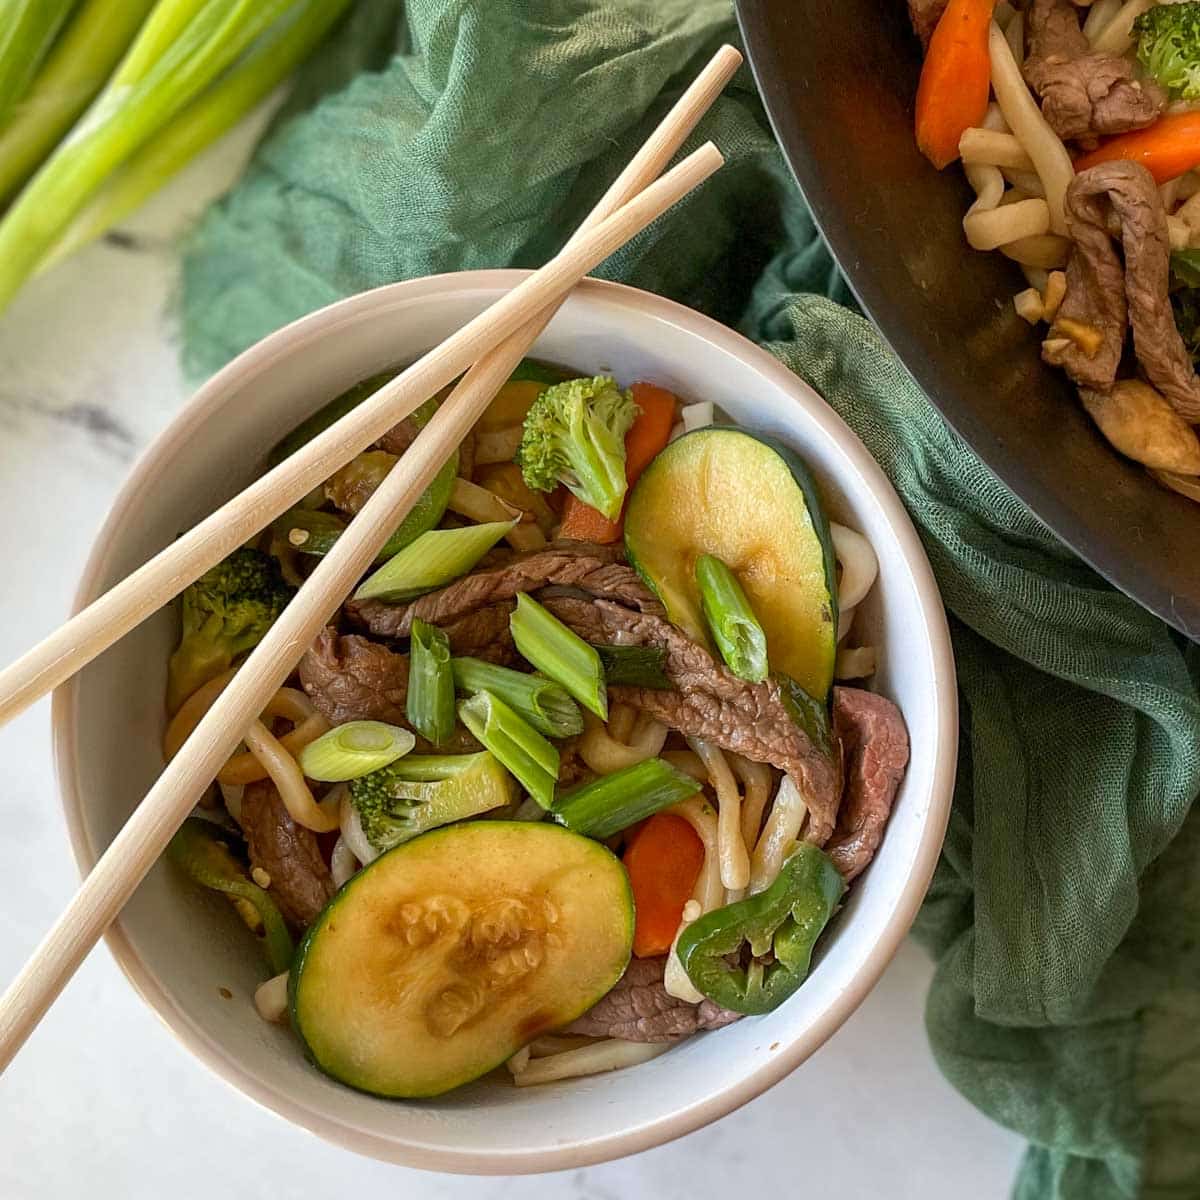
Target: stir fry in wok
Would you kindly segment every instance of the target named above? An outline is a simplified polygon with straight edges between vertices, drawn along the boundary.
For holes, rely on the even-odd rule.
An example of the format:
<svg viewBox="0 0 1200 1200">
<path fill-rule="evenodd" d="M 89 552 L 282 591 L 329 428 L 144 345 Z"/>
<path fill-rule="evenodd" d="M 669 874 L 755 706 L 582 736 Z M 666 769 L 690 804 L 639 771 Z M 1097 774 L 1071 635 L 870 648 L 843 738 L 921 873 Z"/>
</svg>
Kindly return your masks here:
<svg viewBox="0 0 1200 1200">
<path fill-rule="evenodd" d="M 1000 252 L 1020 265 L 1029 285 L 1015 296 L 1016 311 L 1031 324 L 1042 327 L 1042 358 L 1069 374 L 1098 429 L 1119 452 L 1146 467 L 1161 484 L 1200 502 L 1200 381 L 1195 370 L 1200 357 L 1200 2 L 1158 3 L 1154 0 L 1027 0 L 909 0 L 909 12 L 926 52 L 916 106 L 916 138 L 921 150 L 940 169 L 959 159 L 977 197 L 962 221 L 967 243 L 976 250 Z"/>
</svg>

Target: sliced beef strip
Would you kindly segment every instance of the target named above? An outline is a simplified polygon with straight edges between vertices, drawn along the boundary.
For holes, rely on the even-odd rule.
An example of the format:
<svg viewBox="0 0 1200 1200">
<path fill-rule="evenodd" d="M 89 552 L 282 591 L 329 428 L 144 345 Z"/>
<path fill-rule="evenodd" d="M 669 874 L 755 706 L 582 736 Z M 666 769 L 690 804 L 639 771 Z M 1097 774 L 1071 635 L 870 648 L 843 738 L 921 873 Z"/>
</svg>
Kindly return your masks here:
<svg viewBox="0 0 1200 1200">
<path fill-rule="evenodd" d="M 353 517 L 359 513 L 397 461 L 393 456 L 375 450 L 359 456 L 344 468 L 333 475 L 324 485 L 325 498 L 346 517 Z"/>
<path fill-rule="evenodd" d="M 610 699 L 627 702 L 689 736 L 698 737 L 757 762 L 766 762 L 794 776 L 810 804 L 806 839 L 822 846 L 833 831 L 838 802 L 838 778 L 833 761 L 815 747 L 790 716 L 775 681 L 753 684 L 742 680 L 714 661 L 707 651 L 657 615 L 637 612 L 607 600 L 588 601 L 564 597 L 547 597 L 545 607 L 587 641 L 595 643 L 660 646 L 667 650 L 664 672 L 675 690 L 658 690 L 619 686 L 609 688 Z"/>
<path fill-rule="evenodd" d="M 302 658 L 299 669 L 302 685 L 317 709 L 334 725 L 354 720 L 380 720 L 409 729 L 405 707 L 409 672 L 409 658 L 359 635 L 339 635 L 333 627 L 327 627 Z M 477 740 L 461 725 L 457 725 L 449 739 L 435 748 L 418 734 L 415 749 L 416 754 L 437 753 L 473 753 L 481 748 Z"/>
<path fill-rule="evenodd" d="M 560 759 L 558 783 L 559 788 L 565 790 L 576 786 L 593 777 L 593 773 L 584 760 L 579 750 L 577 737 L 569 737 L 557 743 Z"/>
<path fill-rule="evenodd" d="M 1113 386 L 1122 355 L 1128 319 L 1124 269 L 1107 228 L 1107 204 L 1102 197 L 1077 190 L 1074 180 L 1066 192 L 1065 205 L 1068 227 L 1074 244 L 1066 270 L 1067 288 L 1056 318 L 1096 328 L 1102 337 L 1100 347 L 1092 354 L 1073 340 L 1057 336 L 1053 329 L 1043 345 L 1042 358 L 1049 363 L 1062 368 L 1078 385 L 1105 392 Z"/>
<path fill-rule="evenodd" d="M 723 1009 L 706 998 L 698 1006 L 669 995 L 663 983 L 666 958 L 632 958 L 624 974 L 612 990 L 586 1013 L 562 1031 L 570 1035 L 617 1038 L 637 1042 L 661 1042 L 674 1041 L 704 1030 L 718 1029 L 740 1019 L 740 1014 Z"/>
<path fill-rule="evenodd" d="M 948 3 L 948 0 L 908 0 L 908 9 L 912 25 L 921 42 L 923 50 L 928 50 L 930 39 Z"/>
<path fill-rule="evenodd" d="M 625 564 L 620 546 L 602 546 L 581 542 L 566 542 L 514 556 L 479 570 L 408 604 L 395 605 L 373 600 L 348 602 L 343 609 L 347 617 L 377 636 L 397 638 L 408 636 L 414 616 L 440 626 L 485 606 L 515 598 L 520 592 L 533 592 L 548 586 L 570 586 L 594 595 L 607 597 L 648 612 L 662 612 L 660 604 L 631 568 Z"/>
<path fill-rule="evenodd" d="M 397 456 L 402 455 L 414 442 L 421 429 L 411 413 L 385 433 L 376 443 L 376 447 Z"/>
<path fill-rule="evenodd" d="M 1068 290 L 1059 314 L 1100 327 L 1105 340 L 1100 353 L 1089 359 L 1080 348 L 1054 349 L 1055 330 L 1051 328 L 1050 349 L 1042 349 L 1046 361 L 1063 366 L 1079 385 L 1107 392 L 1114 382 L 1125 330 L 1114 348 L 1112 332 L 1119 311 L 1127 309 L 1136 355 L 1147 377 L 1185 421 L 1200 422 L 1200 380 L 1174 320 L 1169 297 L 1170 244 L 1165 212 L 1154 178 L 1139 163 L 1116 161 L 1096 165 L 1078 174 L 1067 189 L 1066 203 L 1069 231 L 1076 244 L 1068 269 Z M 1123 271 L 1107 225 L 1110 208 L 1119 221 L 1124 257 Z"/>
<path fill-rule="evenodd" d="M 408 658 L 359 635 L 341 635 L 332 627 L 326 627 L 300 661 L 299 670 L 302 685 L 315 706 L 332 724 L 339 724 L 351 720 L 371 719 L 404 725 L 409 669 Z"/>
<path fill-rule="evenodd" d="M 461 657 L 474 657 L 500 665 L 511 665 L 517 656 L 510 628 L 510 618 L 516 603 L 508 600 L 481 608 L 440 626 L 448 637 L 452 654 Z"/>
<path fill-rule="evenodd" d="M 1093 145 L 1097 137 L 1142 128 L 1154 122 L 1165 107 L 1168 97 L 1154 82 L 1135 79 L 1133 60 L 1106 52 L 1094 52 L 1079 23 L 1078 10 L 1067 0 L 1036 0 L 1027 15 L 1029 52 L 1022 69 L 1025 77 L 1041 99 L 1043 116 L 1061 138 Z"/>
<path fill-rule="evenodd" d="M 857 688 L 835 687 L 833 694 L 833 724 L 843 752 L 845 784 L 835 832 L 825 849 L 848 883 L 870 863 L 883 835 L 909 756 L 909 739 L 901 711 L 887 698 Z"/>
<path fill-rule="evenodd" d="M 401 455 L 410 448 L 421 429 L 411 414 L 394 426 L 375 443 L 376 447 L 397 456 Z M 475 434 L 473 429 L 467 435 L 459 447 L 459 458 L 458 473 L 461 477 L 470 479 L 473 473 L 475 452 Z"/>
<path fill-rule="evenodd" d="M 252 868 L 260 868 L 270 876 L 269 892 L 287 921 L 296 928 L 305 929 L 316 917 L 335 890 L 330 871 L 321 854 L 315 833 L 293 821 L 276 787 L 268 781 L 247 784 L 242 797 L 241 822 L 246 839 Z"/>
</svg>

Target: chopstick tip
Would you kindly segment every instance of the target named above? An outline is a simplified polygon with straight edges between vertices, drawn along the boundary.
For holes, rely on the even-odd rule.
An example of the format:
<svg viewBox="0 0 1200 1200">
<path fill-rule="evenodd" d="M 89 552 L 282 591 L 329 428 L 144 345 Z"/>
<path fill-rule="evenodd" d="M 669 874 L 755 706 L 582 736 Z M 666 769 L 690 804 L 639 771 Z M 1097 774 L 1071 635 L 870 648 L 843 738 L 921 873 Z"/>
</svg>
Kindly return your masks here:
<svg viewBox="0 0 1200 1200">
<path fill-rule="evenodd" d="M 709 140 L 702 144 L 695 153 L 695 157 L 709 167 L 710 171 L 714 171 L 725 163 L 725 157 L 719 148 L 713 141 Z"/>
</svg>

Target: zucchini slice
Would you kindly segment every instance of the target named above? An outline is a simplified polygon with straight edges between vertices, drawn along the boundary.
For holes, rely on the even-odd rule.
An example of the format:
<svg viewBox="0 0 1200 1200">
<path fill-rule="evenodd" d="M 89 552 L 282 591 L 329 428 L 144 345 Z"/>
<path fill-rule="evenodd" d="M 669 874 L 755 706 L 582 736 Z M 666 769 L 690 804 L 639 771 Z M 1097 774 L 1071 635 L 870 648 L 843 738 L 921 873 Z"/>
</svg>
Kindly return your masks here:
<svg viewBox="0 0 1200 1200">
<path fill-rule="evenodd" d="M 730 427 L 707 427 L 683 436 L 667 446 L 644 472 L 628 499 L 625 521 L 625 547 L 630 562 L 662 601 L 672 622 L 703 644 L 710 644 L 695 581 L 696 560 L 703 554 L 716 555 L 734 571 L 765 633 L 771 670 L 787 675 L 821 704 L 826 700 L 832 679 L 837 640 L 836 559 L 816 483 L 805 464 L 793 451 L 771 438 Z"/>
<path fill-rule="evenodd" d="M 603 845 L 553 825 L 489 820 L 456 824 L 428 833 L 385 854 L 352 878 L 328 904 L 304 938 L 289 979 L 292 1022 L 318 1068 L 356 1089 L 387 1097 L 433 1097 L 487 1073 L 537 1036 L 573 1021 L 611 989 L 629 961 L 633 930 L 633 902 L 624 868 Z"/>
</svg>

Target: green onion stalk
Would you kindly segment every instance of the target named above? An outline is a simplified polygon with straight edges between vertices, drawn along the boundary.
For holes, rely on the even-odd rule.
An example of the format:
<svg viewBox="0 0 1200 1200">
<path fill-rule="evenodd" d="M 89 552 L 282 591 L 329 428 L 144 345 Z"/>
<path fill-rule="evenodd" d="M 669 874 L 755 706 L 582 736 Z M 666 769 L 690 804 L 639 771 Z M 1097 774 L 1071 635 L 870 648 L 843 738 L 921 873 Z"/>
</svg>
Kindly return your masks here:
<svg viewBox="0 0 1200 1200">
<path fill-rule="evenodd" d="M 27 92 L 42 62 L 71 12 L 77 0 L 0 0 L 0 121 L 6 119 L 13 107 Z"/>
<path fill-rule="evenodd" d="M 536 669 L 559 684 L 585 707 L 603 719 L 607 719 L 607 697 L 604 673 L 598 651 L 582 639 L 527 594 L 518 594 L 516 608 L 510 619 L 510 627 L 517 650 Z"/>
<path fill-rule="evenodd" d="M 704 554 L 697 561 L 695 571 L 703 612 L 715 643 L 729 669 L 737 676 L 750 682 L 763 682 L 768 676 L 768 663 L 765 633 L 736 577 L 727 565 L 716 556 Z"/>
<path fill-rule="evenodd" d="M 560 685 L 540 676 L 513 670 L 470 657 L 457 657 L 452 660 L 454 683 L 458 689 L 469 693 L 488 691 L 499 697 L 543 735 L 553 738 L 565 738 L 583 732 L 583 721 L 577 705 Z"/>
<path fill-rule="evenodd" d="M 0 130 L 0 202 L 7 201 L 46 157 L 103 86 L 154 4 L 155 0 L 86 0 L 55 43 L 27 94 L 18 103 Z"/>
<path fill-rule="evenodd" d="M 210 5 L 211 0 L 157 0 L 155 7 L 113 78 L 112 87 L 129 87 L 144 77 L 158 60 L 184 32 L 194 17 Z"/>
<path fill-rule="evenodd" d="M 256 39 L 299 0 L 162 0 L 111 80 L 67 138 L 56 149 L 12 205 L 0 226 L 0 307 L 4 307 L 51 250 L 59 236 L 108 176 L 239 58 Z"/>
<path fill-rule="evenodd" d="M 518 781 L 543 808 L 549 810 L 552 806 L 559 768 L 559 755 L 557 749 L 503 701 L 490 692 L 482 691 L 459 704 L 459 719 L 476 738 Z"/>
<path fill-rule="evenodd" d="M 230 129 L 267 96 L 307 58 L 351 4 L 352 0 L 302 0 L 295 11 L 265 33 L 241 60 L 181 112 L 161 134 L 141 147 L 103 187 L 72 223 L 40 268 L 45 269 L 83 247 L 121 222 L 191 160 Z"/>
<path fill-rule="evenodd" d="M 455 722 L 455 681 L 447 635 L 434 626 L 418 618 L 413 620 L 411 630 L 410 663 L 406 709 L 409 722 L 420 735 L 436 746 L 444 744 L 453 733 Z"/>
<path fill-rule="evenodd" d="M 603 776 L 576 789 L 559 798 L 552 808 L 556 819 L 575 832 L 599 839 L 604 839 L 660 811 L 684 800 L 700 791 L 700 784 L 662 759 L 654 758 Z"/>
</svg>

